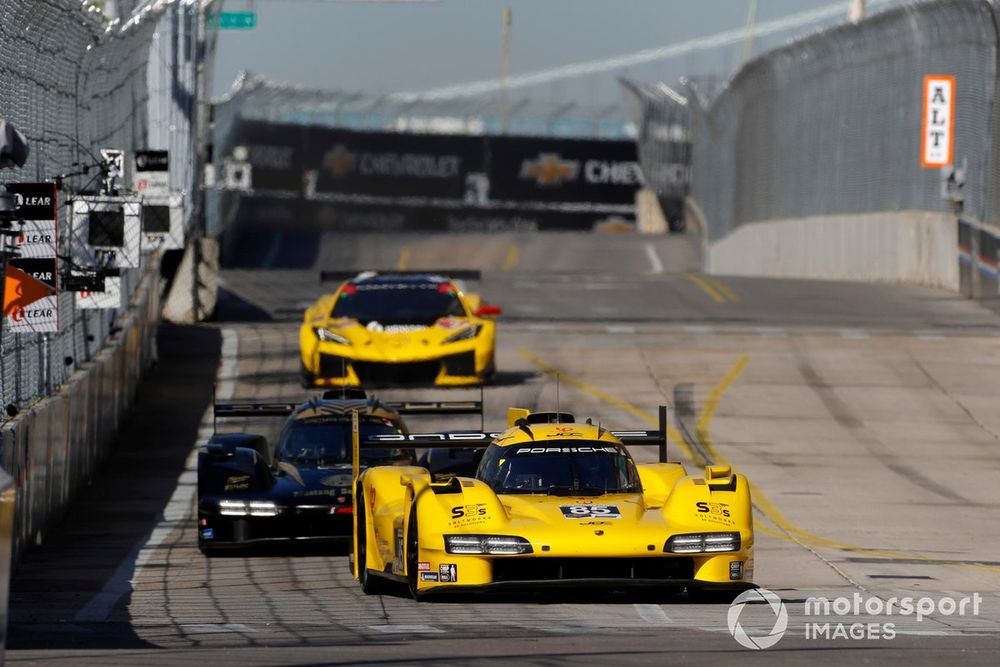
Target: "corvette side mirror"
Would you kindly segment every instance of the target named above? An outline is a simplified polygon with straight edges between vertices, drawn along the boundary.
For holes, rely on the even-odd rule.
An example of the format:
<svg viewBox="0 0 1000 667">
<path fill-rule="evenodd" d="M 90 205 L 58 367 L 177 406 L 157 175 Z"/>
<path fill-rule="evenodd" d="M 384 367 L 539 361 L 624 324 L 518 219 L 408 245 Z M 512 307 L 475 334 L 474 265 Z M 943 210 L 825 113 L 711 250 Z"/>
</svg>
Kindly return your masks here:
<svg viewBox="0 0 1000 667">
<path fill-rule="evenodd" d="M 502 314 L 502 308 L 498 306 L 488 304 L 484 304 L 475 311 L 475 315 L 478 317 L 495 316 Z"/>
</svg>

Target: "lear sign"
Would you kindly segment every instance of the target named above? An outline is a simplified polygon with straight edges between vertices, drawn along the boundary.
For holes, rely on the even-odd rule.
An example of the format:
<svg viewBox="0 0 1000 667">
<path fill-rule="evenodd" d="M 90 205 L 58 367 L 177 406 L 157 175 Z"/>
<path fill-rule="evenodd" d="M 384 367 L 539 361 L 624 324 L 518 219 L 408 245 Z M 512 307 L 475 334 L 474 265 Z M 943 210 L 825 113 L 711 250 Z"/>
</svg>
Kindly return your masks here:
<svg viewBox="0 0 1000 667">
<path fill-rule="evenodd" d="M 921 165 L 926 168 L 938 168 L 952 165 L 953 159 L 955 91 L 955 77 L 948 75 L 929 75 L 924 78 L 921 156 Z"/>
</svg>

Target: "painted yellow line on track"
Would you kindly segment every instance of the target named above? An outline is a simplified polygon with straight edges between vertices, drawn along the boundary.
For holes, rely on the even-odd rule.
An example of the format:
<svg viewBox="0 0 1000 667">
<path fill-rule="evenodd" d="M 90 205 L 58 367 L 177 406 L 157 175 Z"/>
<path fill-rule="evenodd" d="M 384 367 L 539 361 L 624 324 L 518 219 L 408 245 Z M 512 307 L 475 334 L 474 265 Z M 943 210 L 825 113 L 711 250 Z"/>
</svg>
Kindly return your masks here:
<svg viewBox="0 0 1000 667">
<path fill-rule="evenodd" d="M 411 250 L 408 246 L 404 246 L 401 250 L 397 263 L 396 270 L 403 271 L 407 269 L 411 256 Z"/>
<path fill-rule="evenodd" d="M 558 375 L 560 381 L 576 388 L 594 397 L 649 423 L 658 428 L 658 417 L 645 412 L 634 405 L 611 395 L 587 384 L 580 380 L 546 363 L 533 354 L 523 349 L 518 351 L 521 356 L 551 376 Z M 678 431 L 672 426 L 668 425 L 668 438 L 672 443 L 688 460 L 695 461 L 695 455 Z"/>
<path fill-rule="evenodd" d="M 517 244 L 511 244 L 508 249 L 506 257 L 502 269 L 503 271 L 508 272 L 514 269 L 518 262 L 519 254 L 519 250 Z"/>
<path fill-rule="evenodd" d="M 703 290 L 715 303 L 725 303 L 726 301 L 724 297 L 711 285 L 701 277 L 694 274 L 687 274 L 688 279 Z"/>
<path fill-rule="evenodd" d="M 869 548 L 817 535 L 800 529 L 785 517 L 777 507 L 758 486 L 748 479 L 752 502 L 756 509 L 782 532 L 766 530 L 762 531 L 787 540 L 809 546 L 826 548 L 884 558 L 890 560 L 922 560 L 938 565 L 941 560 L 913 552 L 907 552 Z M 716 448 L 711 438 L 709 427 L 723 393 L 734 383 L 749 362 L 748 355 L 741 355 L 727 373 L 711 391 L 696 421 L 697 438 L 714 464 L 731 465 L 727 458 Z M 1000 572 L 1000 567 L 961 563 L 949 564 L 949 566 L 991 572 Z"/>
<path fill-rule="evenodd" d="M 722 295 L 732 303 L 737 304 L 741 302 L 741 299 L 732 289 L 719 279 L 714 277 L 705 277 L 704 279 L 714 286 Z"/>
</svg>

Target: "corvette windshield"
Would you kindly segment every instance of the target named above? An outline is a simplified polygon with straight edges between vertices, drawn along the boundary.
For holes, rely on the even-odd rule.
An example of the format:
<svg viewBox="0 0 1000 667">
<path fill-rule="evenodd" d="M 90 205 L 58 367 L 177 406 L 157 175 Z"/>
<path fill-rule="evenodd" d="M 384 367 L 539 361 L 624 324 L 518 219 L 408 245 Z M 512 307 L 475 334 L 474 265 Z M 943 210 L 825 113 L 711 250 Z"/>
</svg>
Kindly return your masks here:
<svg viewBox="0 0 1000 667">
<path fill-rule="evenodd" d="M 319 466 L 350 462 L 352 446 L 351 439 L 351 423 L 341 418 L 316 418 L 290 422 L 283 433 L 278 455 L 281 460 L 292 463 Z M 401 449 L 387 448 L 385 449 L 364 449 L 361 454 L 362 464 L 367 466 L 393 463 L 412 460 L 411 452 Z M 396 426 L 380 421 L 363 421 L 360 425 L 361 439 L 372 435 L 397 434 L 401 432 Z"/>
<path fill-rule="evenodd" d="M 612 493 L 628 493 L 641 491 L 638 474 L 634 464 L 624 448 L 605 442 L 573 440 L 555 443 L 549 441 L 532 446 L 499 447 L 493 444 L 485 454 L 477 473 L 477 478 L 489 484 L 496 493 L 509 494 L 590 495 Z"/>
<path fill-rule="evenodd" d="M 376 322 L 382 325 L 417 325 L 430 326 L 442 317 L 467 315 L 457 294 L 448 283 L 376 283 L 378 284 L 348 286 L 342 292 L 330 316 L 356 319 L 363 325 Z"/>
</svg>

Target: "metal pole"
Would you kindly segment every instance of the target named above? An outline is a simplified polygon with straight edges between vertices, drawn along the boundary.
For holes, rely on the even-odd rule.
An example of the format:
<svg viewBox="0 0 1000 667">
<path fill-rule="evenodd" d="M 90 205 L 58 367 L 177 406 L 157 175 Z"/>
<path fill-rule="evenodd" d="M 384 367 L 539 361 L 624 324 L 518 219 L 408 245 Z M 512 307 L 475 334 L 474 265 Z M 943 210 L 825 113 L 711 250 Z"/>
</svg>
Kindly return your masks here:
<svg viewBox="0 0 1000 667">
<path fill-rule="evenodd" d="M 743 62 L 746 63 L 752 55 L 753 41 L 753 33 L 755 28 L 757 13 L 758 0 L 750 0 L 744 43 Z"/>
<path fill-rule="evenodd" d="M 192 319 L 197 323 L 202 317 L 200 269 L 202 262 L 202 241 L 206 233 L 205 216 L 205 191 L 204 174 L 208 159 L 208 143 L 210 128 L 209 116 L 210 112 L 209 74 L 210 49 L 208 43 L 209 15 L 216 5 L 220 12 L 223 0 L 200 0 L 197 9 L 195 32 L 195 63 L 194 138 L 195 170 L 192 215 Z"/>
<path fill-rule="evenodd" d="M 507 81 L 509 69 L 510 49 L 510 34 L 512 18 L 512 11 L 510 7 L 504 7 L 502 14 L 502 54 L 500 80 L 501 84 L 500 91 L 500 108 L 501 134 L 507 134 L 509 125 L 508 112 L 508 96 Z"/>
<path fill-rule="evenodd" d="M 852 0 L 849 9 L 848 18 L 852 23 L 856 23 L 864 19 L 866 11 L 864 0 Z"/>
</svg>

